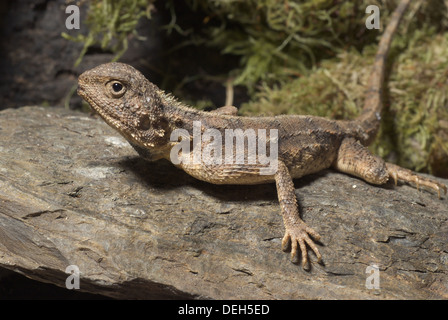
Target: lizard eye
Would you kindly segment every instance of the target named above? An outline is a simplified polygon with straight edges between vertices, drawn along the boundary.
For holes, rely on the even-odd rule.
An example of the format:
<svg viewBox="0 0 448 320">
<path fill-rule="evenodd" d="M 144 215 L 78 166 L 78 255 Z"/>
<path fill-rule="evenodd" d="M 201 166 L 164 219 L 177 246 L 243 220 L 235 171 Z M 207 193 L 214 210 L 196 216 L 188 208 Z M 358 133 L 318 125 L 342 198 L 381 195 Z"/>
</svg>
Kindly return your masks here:
<svg viewBox="0 0 448 320">
<path fill-rule="evenodd" d="M 123 96 L 126 91 L 126 87 L 120 82 L 115 80 L 108 83 L 109 89 L 110 92 L 112 96 L 116 98 L 121 98 L 119 97 Z"/>
<path fill-rule="evenodd" d="M 117 92 L 121 91 L 123 87 L 120 83 L 116 82 L 117 83 L 113 83 L 112 87 L 115 92 Z"/>
</svg>

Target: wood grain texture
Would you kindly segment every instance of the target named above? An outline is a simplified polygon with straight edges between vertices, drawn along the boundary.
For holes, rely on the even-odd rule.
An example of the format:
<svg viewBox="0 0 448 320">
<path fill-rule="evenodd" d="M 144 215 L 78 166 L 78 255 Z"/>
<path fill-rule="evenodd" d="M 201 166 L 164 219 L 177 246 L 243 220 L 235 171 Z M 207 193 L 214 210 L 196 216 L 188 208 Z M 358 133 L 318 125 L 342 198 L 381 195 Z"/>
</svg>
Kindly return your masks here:
<svg viewBox="0 0 448 320">
<path fill-rule="evenodd" d="M 0 266 L 22 273 L 31 278 L 64 287 L 67 276 L 64 271 L 68 265 L 76 264 L 81 270 L 81 290 L 118 298 L 313 299 L 448 299 L 448 203 L 445 195 L 439 201 L 436 195 L 405 185 L 394 186 L 392 182 L 380 187 L 371 185 L 359 179 L 329 170 L 294 181 L 302 219 L 322 235 L 319 246 L 325 265 L 317 264 L 315 256 L 310 252 L 311 270 L 305 273 L 299 265 L 289 262 L 289 254 L 280 251 L 283 226 L 274 184 L 250 186 L 213 185 L 196 180 L 164 160 L 150 163 L 138 156 L 122 137 L 102 121 L 81 113 L 49 108 L 27 107 L 21 109 L 0 111 Z M 380 265 L 380 290 L 366 289 L 366 266 Z M 436 179 L 446 185 L 448 180 Z"/>
</svg>

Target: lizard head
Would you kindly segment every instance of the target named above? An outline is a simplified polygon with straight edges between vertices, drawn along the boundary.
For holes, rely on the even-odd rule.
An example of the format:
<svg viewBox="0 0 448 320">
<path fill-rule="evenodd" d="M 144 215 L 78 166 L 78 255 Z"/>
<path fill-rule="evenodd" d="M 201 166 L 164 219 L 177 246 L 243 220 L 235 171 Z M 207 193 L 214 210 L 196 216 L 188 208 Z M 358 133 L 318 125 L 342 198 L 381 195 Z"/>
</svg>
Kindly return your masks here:
<svg viewBox="0 0 448 320">
<path fill-rule="evenodd" d="M 169 138 L 168 126 L 164 116 L 164 106 L 162 100 L 163 92 L 148 80 L 137 70 L 131 66 L 121 63 L 108 63 L 96 67 L 81 74 L 78 79 L 78 94 L 112 127 L 122 135 L 138 150 L 146 150 L 146 158 L 153 158 L 149 155 L 154 149 L 154 156 L 160 148 Z"/>
</svg>

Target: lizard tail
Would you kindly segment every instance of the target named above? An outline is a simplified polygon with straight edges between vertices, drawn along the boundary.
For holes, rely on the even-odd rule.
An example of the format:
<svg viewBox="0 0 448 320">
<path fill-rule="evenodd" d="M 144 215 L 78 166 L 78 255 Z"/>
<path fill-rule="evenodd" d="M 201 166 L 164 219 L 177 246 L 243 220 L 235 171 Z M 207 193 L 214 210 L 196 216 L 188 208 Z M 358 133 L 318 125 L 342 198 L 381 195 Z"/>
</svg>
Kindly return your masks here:
<svg viewBox="0 0 448 320">
<path fill-rule="evenodd" d="M 369 145 L 375 138 L 380 126 L 382 106 L 382 93 L 387 56 L 389 51 L 393 36 L 404 13 L 409 4 L 410 0 L 401 0 L 401 1 L 393 13 L 389 23 L 381 38 L 370 78 L 368 84 L 363 108 L 361 114 L 357 117 L 355 121 L 361 124 L 362 130 L 364 131 L 363 138 L 361 141 L 364 145 Z"/>
</svg>

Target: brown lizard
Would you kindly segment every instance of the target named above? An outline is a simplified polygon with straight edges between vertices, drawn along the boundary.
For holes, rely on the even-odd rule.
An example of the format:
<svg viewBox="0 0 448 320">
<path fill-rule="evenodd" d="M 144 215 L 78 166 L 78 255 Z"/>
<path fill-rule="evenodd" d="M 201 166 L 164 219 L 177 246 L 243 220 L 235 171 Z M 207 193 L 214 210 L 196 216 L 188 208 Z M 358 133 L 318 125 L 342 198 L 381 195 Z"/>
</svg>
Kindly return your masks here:
<svg viewBox="0 0 448 320">
<path fill-rule="evenodd" d="M 270 117 L 237 117 L 234 108 L 225 107 L 214 112 L 204 112 L 186 106 L 148 81 L 140 72 L 128 65 L 120 63 L 103 64 L 79 75 L 78 92 L 105 121 L 123 135 L 142 157 L 151 161 L 166 158 L 195 178 L 215 184 L 254 184 L 275 182 L 285 228 L 282 246 L 284 251 L 291 242 L 291 260 L 295 259 L 300 248 L 303 268 L 308 267 L 307 245 L 312 249 L 320 263 L 321 255 L 313 240 L 320 240 L 320 235 L 300 219 L 293 179 L 329 168 L 357 176 L 372 184 L 379 185 L 386 183 L 389 178 L 415 183 L 417 187 L 423 186 L 436 190 L 440 198 L 440 191 L 448 192 L 446 186 L 393 164 L 386 162 L 370 153 L 366 146 L 372 142 L 379 128 L 382 108 L 382 92 L 386 58 L 393 35 L 410 0 L 402 0 L 394 12 L 388 25 L 382 36 L 371 74 L 361 115 L 354 120 L 332 120 L 315 116 L 293 115 Z M 195 151 L 205 151 L 210 145 L 210 141 L 195 142 L 195 123 L 199 125 L 199 132 L 204 134 L 209 128 L 222 135 L 229 129 L 277 130 L 278 139 L 264 138 L 268 148 L 277 143 L 278 152 L 275 162 L 277 170 L 268 174 L 261 174 L 262 169 L 267 169 L 267 164 L 258 160 L 252 164 L 248 159 L 254 151 L 249 148 L 249 144 L 243 144 L 244 162 L 225 162 L 189 161 L 173 162 L 173 155 L 180 155 L 178 147 L 182 141 L 188 141 L 189 150 L 183 159 L 192 159 Z M 172 139 L 171 135 L 181 128 L 183 136 Z M 261 135 L 256 135 L 257 140 L 261 142 Z M 222 146 L 222 153 L 227 150 Z"/>
</svg>

